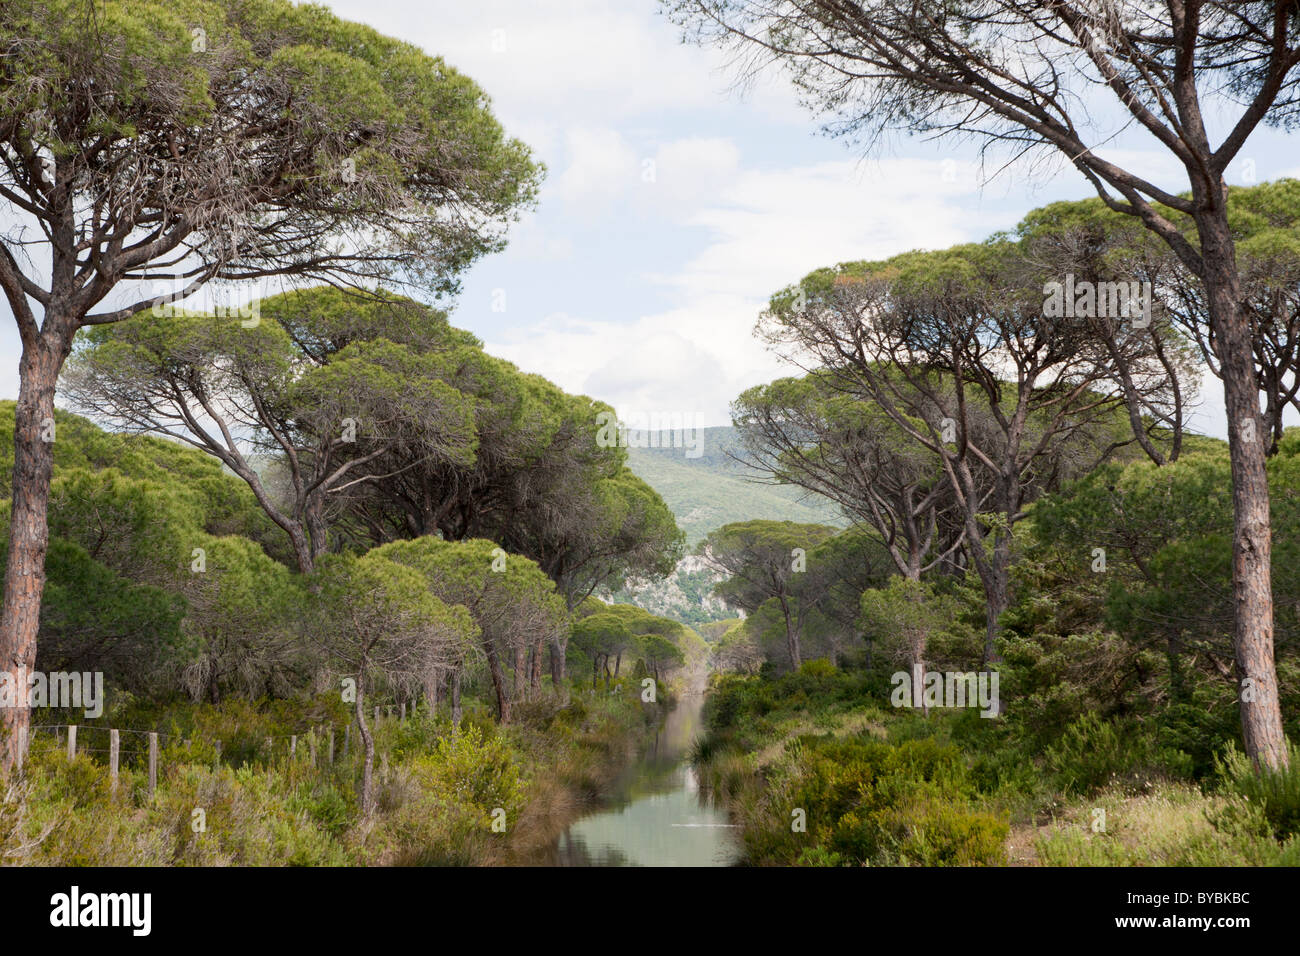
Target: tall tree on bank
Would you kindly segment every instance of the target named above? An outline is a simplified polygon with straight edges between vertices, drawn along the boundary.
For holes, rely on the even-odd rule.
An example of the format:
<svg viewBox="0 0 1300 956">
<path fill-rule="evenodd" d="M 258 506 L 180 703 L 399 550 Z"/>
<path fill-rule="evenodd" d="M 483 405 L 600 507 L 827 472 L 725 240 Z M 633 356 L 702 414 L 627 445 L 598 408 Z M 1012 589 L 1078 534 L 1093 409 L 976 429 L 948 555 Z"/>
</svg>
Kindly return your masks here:
<svg viewBox="0 0 1300 956">
<path fill-rule="evenodd" d="M 359 558 L 350 554 L 328 556 L 312 583 L 314 612 L 331 655 L 354 681 L 353 710 L 360 734 L 363 762 L 360 801 L 363 818 L 370 819 L 376 808 L 373 779 L 375 747 L 372 729 L 366 718 L 366 692 L 378 681 L 421 684 L 441 645 L 459 646 L 476 633 L 470 613 L 463 606 L 449 606 L 433 595 L 419 572 L 374 552 Z"/>
<path fill-rule="evenodd" d="M 1169 246 L 1134 219 L 1114 213 L 1098 198 L 1054 203 L 1028 213 L 1015 230 L 1029 257 L 1042 266 L 1057 260 L 1056 273 L 1073 272 L 1076 278 L 1097 281 L 1126 278 L 1150 283 L 1157 313 L 1148 329 L 1155 350 L 1174 379 L 1192 379 L 1180 369 L 1196 352 L 1210 373 L 1220 377 L 1204 284 L 1181 263 Z M 1300 180 L 1285 178 L 1253 186 L 1229 188 L 1228 207 L 1247 314 L 1250 320 L 1259 392 L 1264 400 L 1263 418 L 1271 431 L 1267 454 L 1275 455 L 1282 437 L 1287 409 L 1300 409 Z M 1147 430 L 1174 429 L 1170 454 L 1162 454 L 1144 440 L 1144 448 L 1153 461 L 1176 460 L 1181 422 L 1136 395 L 1129 412 L 1148 418 Z M 1195 235 L 1195 222 L 1186 215 L 1164 208 L 1162 212 L 1191 238 Z M 1190 395 L 1173 405 L 1186 407 Z"/>
<path fill-rule="evenodd" d="M 56 379 L 80 328 L 120 321 L 191 294 L 213 280 L 253 285 L 272 276 L 364 285 L 396 273 L 444 292 L 454 291 L 456 272 L 502 242 L 502 226 L 521 202 L 532 201 L 538 171 L 522 143 L 506 138 L 475 83 L 412 46 L 336 18 L 320 7 L 271 0 L 7 0 L 0 9 L 0 194 L 10 229 L 0 240 L 0 285 L 18 327 L 22 348 L 16 418 L 13 509 L 0 631 L 0 666 L 11 672 L 34 666 L 46 544 Z M 30 715 L 26 708 L 5 708 L 0 770 L 11 766 Z"/>
<path fill-rule="evenodd" d="M 775 482 L 790 484 L 831 499 L 851 520 L 876 530 L 899 574 L 913 580 L 952 557 L 965 539 L 942 473 L 938 458 L 899 429 L 880 406 L 838 392 L 825 374 L 813 373 L 799 379 L 787 378 L 746 390 L 732 405 L 732 417 L 743 450 L 738 458 L 754 470 L 771 475 Z"/>
<path fill-rule="evenodd" d="M 501 539 L 508 548 L 533 558 L 554 581 L 570 613 L 599 588 L 618 588 L 630 577 L 652 577 L 670 574 L 683 554 L 683 536 L 671 511 L 650 486 L 623 465 L 614 476 L 594 479 L 584 473 L 573 476 L 562 486 L 539 490 L 535 499 L 523 499 L 519 516 L 500 529 Z M 566 660 L 568 629 L 558 629 L 549 654 L 553 686 L 563 694 L 567 686 Z"/>
<path fill-rule="evenodd" d="M 760 327 L 769 340 L 785 345 L 792 361 L 819 364 L 822 378 L 838 392 L 879 408 L 904 437 L 930 453 L 939 464 L 963 528 L 966 554 L 983 587 L 986 605 L 985 663 L 997 661 L 998 618 L 1009 607 L 1012 530 L 1032 498 L 1064 477 L 1086 472 L 1134 437 L 1118 415 L 1127 402 L 1116 371 L 1115 351 L 1085 322 L 1044 317 L 1043 278 L 1023 260 L 1021 246 L 999 239 L 932 253 L 906 253 L 881 263 L 850 263 L 812 273 L 796 288 L 777 294 Z M 1143 339 L 1125 334 L 1121 351 L 1131 368 L 1140 368 L 1147 398 L 1157 402 L 1168 376 Z"/>
<path fill-rule="evenodd" d="M 468 465 L 475 458 L 473 402 L 448 383 L 457 364 L 441 352 L 422 353 L 383 338 L 356 338 L 317 364 L 276 318 L 281 301 L 330 296 L 335 290 L 310 290 L 273 297 L 261 303 L 262 319 L 256 329 L 243 328 L 239 318 L 183 314 L 90 330 L 71 358 L 63 379 L 65 394 L 74 407 L 107 420 L 120 430 L 165 435 L 208 452 L 248 484 L 267 516 L 288 535 L 300 571 L 308 574 L 329 543 L 328 519 L 352 487 L 378 479 L 386 472 L 423 465 L 430 459 Z M 280 485 L 264 477 L 257 455 L 274 461 Z M 385 312 L 389 303 L 368 299 L 362 307 Z M 400 459 L 400 463 L 376 468 L 383 457 Z"/>
<path fill-rule="evenodd" d="M 517 554 L 509 554 L 493 542 L 482 538 L 449 542 L 429 536 L 390 543 L 368 553 L 414 569 L 422 575 L 430 592 L 445 603 L 467 607 L 477 627 L 496 700 L 498 717 L 503 724 L 511 721 L 513 705 L 538 696 L 541 689 L 541 654 L 555 639 L 556 631 L 569 628 L 569 615 L 555 585 L 533 561 Z M 531 653 L 534 666 L 527 665 Z"/>
<path fill-rule="evenodd" d="M 734 45 L 752 54 L 751 70 L 776 62 L 789 68 L 810 105 L 835 117 L 831 129 L 873 140 L 895 129 L 980 138 L 989 147 L 1005 145 L 1018 156 L 1042 147 L 1066 156 L 1112 210 L 1134 217 L 1164 241 L 1203 285 L 1215 351 L 1224 384 L 1234 491 L 1235 658 L 1241 694 L 1241 717 L 1245 750 L 1256 762 L 1275 767 L 1287 764 L 1274 655 L 1269 494 L 1251 332 L 1228 212 L 1225 172 L 1260 124 L 1288 126 L 1300 121 L 1300 10 L 1293 1 L 1237 3 L 1172 0 L 1162 3 L 1103 0 L 1040 3 L 1017 0 L 890 2 L 886 0 L 663 0 L 672 15 L 702 41 Z M 1111 136 L 1110 124 L 1093 122 L 1089 91 L 1109 91 L 1121 115 L 1161 144 L 1185 169 L 1190 192 L 1178 195 L 1095 151 Z M 1193 219 L 1196 229 L 1190 238 L 1160 210 L 1162 205 Z M 1212 139 L 1211 124 L 1227 131 Z"/>
<path fill-rule="evenodd" d="M 835 534 L 837 529 L 823 525 L 764 520 L 728 524 L 710 533 L 700 547 L 706 563 L 728 576 L 713 591 L 733 606 L 753 615 L 765 602 L 772 601 L 784 626 L 786 647 L 792 669 L 798 670 L 802 663 L 801 642 L 803 624 L 819 598 L 822 585 L 820 576 L 809 571 L 808 553 Z"/>
</svg>

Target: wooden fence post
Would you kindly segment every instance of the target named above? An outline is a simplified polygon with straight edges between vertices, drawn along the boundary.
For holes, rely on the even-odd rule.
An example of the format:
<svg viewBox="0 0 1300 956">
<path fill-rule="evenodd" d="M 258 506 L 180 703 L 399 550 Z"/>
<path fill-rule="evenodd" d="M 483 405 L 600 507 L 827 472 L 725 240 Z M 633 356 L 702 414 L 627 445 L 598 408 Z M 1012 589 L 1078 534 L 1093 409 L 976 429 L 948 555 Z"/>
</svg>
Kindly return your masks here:
<svg viewBox="0 0 1300 956">
<path fill-rule="evenodd" d="M 77 745 L 77 725 L 69 725 L 68 730 L 67 756 L 70 761 L 75 757 Z"/>
<path fill-rule="evenodd" d="M 400 720 L 405 721 L 406 719 L 406 704 L 403 702 L 400 706 Z"/>
<path fill-rule="evenodd" d="M 317 762 L 317 748 L 316 731 L 313 727 L 308 736 L 308 746 L 311 766 L 315 769 Z"/>
<path fill-rule="evenodd" d="M 333 766 L 335 753 L 335 732 L 332 728 L 329 733 L 328 754 L 328 763 Z"/>
<path fill-rule="evenodd" d="M 158 747 L 158 736 L 157 732 L 149 732 L 149 749 L 148 753 L 149 765 L 149 795 L 151 799 L 155 796 L 157 781 Z"/>
<path fill-rule="evenodd" d="M 27 748 L 28 738 L 28 728 L 22 725 L 19 730 L 17 761 L 17 769 L 21 772 Z"/>
<path fill-rule="evenodd" d="M 291 735 L 290 753 L 289 753 L 291 762 L 295 758 L 296 752 L 297 735 Z"/>
<path fill-rule="evenodd" d="M 349 722 L 345 727 L 345 733 L 343 753 L 344 760 L 348 757 L 350 749 L 350 733 L 351 723 Z"/>
<path fill-rule="evenodd" d="M 219 768 L 221 763 L 223 745 L 221 740 L 217 740 L 215 743 L 215 766 Z"/>
<path fill-rule="evenodd" d="M 119 731 L 115 729 L 109 729 L 109 765 L 111 792 L 116 793 L 119 781 L 119 766 L 120 738 Z"/>
</svg>

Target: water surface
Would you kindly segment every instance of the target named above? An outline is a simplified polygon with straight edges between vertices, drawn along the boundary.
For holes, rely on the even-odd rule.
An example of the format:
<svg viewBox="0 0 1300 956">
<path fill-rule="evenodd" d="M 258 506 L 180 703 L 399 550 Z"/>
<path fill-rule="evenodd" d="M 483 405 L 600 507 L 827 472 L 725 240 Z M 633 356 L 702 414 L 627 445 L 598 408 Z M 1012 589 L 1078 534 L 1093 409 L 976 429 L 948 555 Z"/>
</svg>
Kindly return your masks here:
<svg viewBox="0 0 1300 956">
<path fill-rule="evenodd" d="M 598 809 L 572 823 L 533 863 L 541 865 L 580 866 L 729 866 L 739 857 L 734 832 L 724 812 L 711 806 L 701 794 L 688 758 L 690 748 L 701 728 L 702 694 L 690 694 L 681 698 L 645 751 L 616 781 L 611 797 Z"/>
</svg>

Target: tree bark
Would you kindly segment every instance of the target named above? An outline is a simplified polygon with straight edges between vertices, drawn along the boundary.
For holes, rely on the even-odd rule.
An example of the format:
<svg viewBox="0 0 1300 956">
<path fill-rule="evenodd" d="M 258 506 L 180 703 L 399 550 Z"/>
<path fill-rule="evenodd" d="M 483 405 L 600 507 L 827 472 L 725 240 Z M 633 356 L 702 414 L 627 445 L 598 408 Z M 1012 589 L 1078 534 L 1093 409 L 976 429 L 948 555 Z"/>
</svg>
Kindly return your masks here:
<svg viewBox="0 0 1300 956">
<path fill-rule="evenodd" d="M 557 637 L 553 639 L 550 656 L 553 690 L 566 704 L 568 701 L 568 694 L 566 664 L 567 638 L 563 639 Z"/>
<path fill-rule="evenodd" d="M 430 716 L 436 718 L 438 712 L 440 693 L 440 687 L 444 678 L 443 670 L 437 669 L 427 683 L 426 690 L 426 696 L 429 703 L 430 712 Z"/>
<path fill-rule="evenodd" d="M 498 712 L 498 718 L 501 723 L 509 723 L 511 710 L 509 693 L 506 687 L 499 658 L 494 644 L 491 639 L 485 636 L 483 642 L 485 654 L 488 662 L 490 675 L 497 700 Z"/>
<path fill-rule="evenodd" d="M 530 694 L 532 699 L 538 699 L 540 695 L 540 690 L 542 670 L 543 644 L 540 642 L 531 649 L 530 656 Z"/>
<path fill-rule="evenodd" d="M 987 669 L 989 664 L 1000 662 L 1001 658 L 996 649 L 996 641 L 1000 633 L 1000 617 L 1007 610 L 1010 600 L 1010 536 L 997 531 L 991 557 L 985 577 L 986 615 L 986 632 L 981 669 Z"/>
<path fill-rule="evenodd" d="M 324 503 L 317 495 L 315 500 L 309 502 L 304 510 L 304 522 L 306 526 L 309 542 L 304 542 L 308 549 L 307 554 L 307 567 L 303 573 L 309 573 L 318 559 L 325 554 L 328 548 L 328 526 L 323 513 Z M 301 566 L 302 558 L 300 554 L 299 559 Z"/>
<path fill-rule="evenodd" d="M 374 755 L 374 743 L 372 735 L 365 718 L 364 702 L 365 665 L 364 661 L 357 675 L 355 710 L 355 715 L 358 725 L 363 747 L 363 762 L 361 796 L 361 807 L 363 819 L 369 820 L 373 815 L 375 808 L 373 777 Z"/>
<path fill-rule="evenodd" d="M 780 601 L 783 613 L 787 640 L 787 646 L 793 670 L 798 671 L 801 666 L 801 658 L 800 637 L 798 631 L 793 622 L 791 611 L 784 597 Z"/>
<path fill-rule="evenodd" d="M 35 670 L 40 609 L 45 577 L 44 565 L 48 544 L 47 508 L 52 474 L 54 431 L 54 397 L 58 375 L 69 350 L 71 335 L 60 333 L 65 324 L 47 312 L 44 329 L 32 343 L 25 345 L 20 363 L 20 390 L 15 412 L 14 459 L 12 478 L 12 502 L 2 612 L 0 616 L 0 666 L 10 673 L 12 685 L 22 693 L 17 706 L 0 709 L 0 771 L 7 772 L 18 762 L 20 739 L 30 738 L 30 712 L 26 704 L 26 683 L 18 678 Z"/>
<path fill-rule="evenodd" d="M 1227 225 L 1225 190 L 1220 190 L 1220 200 L 1209 211 L 1197 217 L 1207 298 L 1224 385 L 1233 490 L 1234 524 L 1233 575 L 1235 606 L 1234 650 L 1240 690 L 1240 713 L 1245 751 L 1258 764 L 1274 768 L 1287 765 L 1275 666 L 1271 582 L 1271 522 L 1266 460 L 1268 426 L 1261 420 L 1250 330 L 1242 305 L 1234 245 Z"/>
<path fill-rule="evenodd" d="M 461 687 L 462 671 L 458 667 L 452 678 L 451 699 L 452 721 L 452 730 L 453 734 L 457 733 L 462 719 L 461 696 Z"/>
<path fill-rule="evenodd" d="M 523 646 L 518 646 L 514 649 L 513 658 L 513 672 L 512 676 L 513 684 L 513 698 L 516 702 L 525 700 L 527 673 L 527 648 Z"/>
</svg>

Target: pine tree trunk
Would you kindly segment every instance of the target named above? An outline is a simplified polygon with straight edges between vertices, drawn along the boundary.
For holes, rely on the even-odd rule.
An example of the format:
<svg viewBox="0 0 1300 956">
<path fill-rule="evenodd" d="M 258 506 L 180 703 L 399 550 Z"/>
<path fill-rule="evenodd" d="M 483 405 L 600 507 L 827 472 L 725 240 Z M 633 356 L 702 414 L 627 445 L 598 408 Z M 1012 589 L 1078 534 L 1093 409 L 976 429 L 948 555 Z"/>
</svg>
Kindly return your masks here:
<svg viewBox="0 0 1300 956">
<path fill-rule="evenodd" d="M 543 651 L 543 644 L 540 642 L 531 649 L 530 670 L 530 697 L 535 700 L 540 697 Z"/>
<path fill-rule="evenodd" d="M 801 666 L 801 655 L 800 640 L 798 630 L 794 625 L 791 611 L 784 598 L 780 601 L 783 613 L 787 640 L 787 646 L 793 670 L 798 671 Z"/>
<path fill-rule="evenodd" d="M 35 670 L 40 609 L 45 579 L 45 560 L 48 543 L 47 509 L 52 475 L 54 428 L 54 396 L 58 375 L 68 351 L 57 332 L 61 324 L 47 313 L 44 333 L 32 344 L 24 348 L 20 364 L 20 392 L 15 410 L 14 461 L 12 477 L 12 500 L 2 612 L 0 616 L 0 667 L 9 672 L 21 699 L 15 702 L 20 706 L 0 708 L 0 771 L 7 772 L 18 761 L 20 741 L 29 737 L 31 718 L 26 699 L 27 684 L 18 677 Z"/>
<path fill-rule="evenodd" d="M 375 807 L 373 776 L 374 756 L 375 752 L 373 737 L 365 718 L 364 704 L 365 664 L 364 660 L 357 675 L 356 688 L 355 712 L 363 747 L 363 762 L 361 796 L 361 807 L 363 819 L 369 820 L 373 815 Z"/>
<path fill-rule="evenodd" d="M 563 702 L 568 703 L 568 694 L 566 664 L 566 642 L 556 637 L 552 643 L 550 656 L 553 690 Z"/>
<path fill-rule="evenodd" d="M 452 726 L 453 734 L 457 733 L 462 719 L 461 696 L 461 689 L 462 671 L 458 667 L 452 678 L 451 700 L 452 720 Z"/>
<path fill-rule="evenodd" d="M 1224 385 L 1233 489 L 1234 523 L 1233 576 L 1235 607 L 1234 649 L 1240 689 L 1240 705 L 1243 740 L 1247 754 L 1263 766 L 1276 767 L 1287 764 L 1274 657 L 1273 612 L 1271 588 L 1271 538 L 1270 499 L 1265 466 L 1268 428 L 1259 415 L 1259 396 L 1249 324 L 1243 310 L 1233 244 L 1222 202 L 1216 208 L 1198 218 L 1206 293 Z"/>
<path fill-rule="evenodd" d="M 485 637 L 483 643 L 489 667 L 489 671 L 497 699 L 498 717 L 501 723 L 509 723 L 511 709 L 509 693 L 505 685 L 505 681 L 499 658 L 494 645 L 490 638 Z"/>
<path fill-rule="evenodd" d="M 983 651 L 982 669 L 1001 660 L 996 647 L 996 641 L 1000 633 L 1000 617 L 1009 607 L 1010 572 L 1010 536 L 999 534 L 995 539 L 993 551 L 985 577 L 986 615 L 986 633 Z"/>
<path fill-rule="evenodd" d="M 513 659 L 513 672 L 512 676 L 513 682 L 513 700 L 517 702 L 525 700 L 527 673 L 527 649 L 523 646 L 514 648 Z"/>
</svg>

